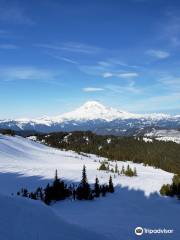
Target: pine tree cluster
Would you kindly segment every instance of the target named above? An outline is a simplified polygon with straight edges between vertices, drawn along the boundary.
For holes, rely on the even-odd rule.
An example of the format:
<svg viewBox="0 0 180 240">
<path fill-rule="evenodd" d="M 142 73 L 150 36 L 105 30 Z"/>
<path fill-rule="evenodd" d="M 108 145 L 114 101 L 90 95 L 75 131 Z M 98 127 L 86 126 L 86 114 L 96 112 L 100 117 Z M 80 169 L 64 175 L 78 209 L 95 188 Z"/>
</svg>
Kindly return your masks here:
<svg viewBox="0 0 180 240">
<path fill-rule="evenodd" d="M 94 186 L 92 188 L 89 184 L 87 179 L 86 168 L 87 167 L 83 166 L 82 174 L 82 178 L 80 183 L 77 187 L 73 184 L 68 185 L 63 182 L 58 176 L 57 169 L 55 172 L 55 177 L 53 182 L 52 185 L 48 184 L 47 185 L 44 189 L 40 187 L 39 186 L 35 192 L 29 192 L 26 188 L 22 188 L 21 190 L 17 192 L 17 195 L 24 197 L 30 198 L 36 200 L 40 200 L 47 204 L 48 205 L 52 202 L 59 201 L 71 197 L 71 199 L 76 200 L 92 200 L 101 196 L 105 196 L 107 192 L 113 193 L 114 192 L 114 188 L 113 183 L 111 175 L 109 179 L 109 183 L 107 186 L 106 184 L 100 185 L 99 182 L 98 178 L 96 177 Z"/>
<path fill-rule="evenodd" d="M 131 168 L 129 164 L 128 163 L 126 170 L 123 165 L 120 173 L 123 175 L 131 177 L 136 176 L 137 176 L 137 171 L 135 167 L 134 168 L 134 169 Z"/>
<path fill-rule="evenodd" d="M 160 194 L 166 196 L 174 197 L 175 195 L 179 200 L 180 198 L 180 175 L 174 175 L 173 179 L 172 184 L 165 184 L 161 187 Z"/>
<path fill-rule="evenodd" d="M 115 173 L 119 175 L 123 175 L 131 177 L 136 176 L 137 176 L 137 172 L 136 168 L 132 169 L 128 163 L 126 170 L 123 165 L 121 171 L 119 171 L 117 163 L 116 162 L 115 167 L 111 167 L 110 169 L 110 163 L 107 161 L 103 161 L 100 163 L 100 167 L 96 170 L 110 172 Z"/>
</svg>

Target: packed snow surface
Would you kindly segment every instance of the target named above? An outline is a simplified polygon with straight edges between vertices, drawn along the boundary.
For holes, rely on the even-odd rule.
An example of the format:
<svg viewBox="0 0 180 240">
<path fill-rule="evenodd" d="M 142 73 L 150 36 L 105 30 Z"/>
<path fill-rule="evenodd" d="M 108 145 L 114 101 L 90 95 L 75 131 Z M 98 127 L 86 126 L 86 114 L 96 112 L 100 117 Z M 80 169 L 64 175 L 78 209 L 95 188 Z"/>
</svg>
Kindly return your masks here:
<svg viewBox="0 0 180 240">
<path fill-rule="evenodd" d="M 136 239 L 137 237 L 134 233 L 135 227 L 140 226 L 153 229 L 158 228 L 164 228 L 173 229 L 175 233 L 164 236 L 160 234 L 153 235 L 143 234 L 140 239 L 171 239 L 180 240 L 179 220 L 180 210 L 179 200 L 163 197 L 158 194 L 162 184 L 171 183 L 173 174 L 151 167 L 146 167 L 141 164 L 135 164 L 131 162 L 117 162 L 119 169 L 124 165 L 126 167 L 128 163 L 132 168 L 136 167 L 138 176 L 132 178 L 124 176 L 113 175 L 113 180 L 116 190 L 114 194 L 109 194 L 104 198 L 102 197 L 93 201 L 73 201 L 69 199 L 59 202 L 49 207 L 40 202 L 11 196 L 11 193 L 16 193 L 21 187 L 26 187 L 30 190 L 34 190 L 39 186 L 45 186 L 54 176 L 55 169 L 57 169 L 60 177 L 69 182 L 79 182 L 81 178 L 81 171 L 84 164 L 86 165 L 89 183 L 93 184 L 97 175 L 101 183 L 107 183 L 110 175 L 104 171 L 98 171 L 97 169 L 103 159 L 93 155 L 78 154 L 71 151 L 63 151 L 51 148 L 28 139 L 20 137 L 15 137 L 0 135 L 0 204 L 3 210 L 0 216 L 0 236 L 5 236 L 3 240 L 25 240 L 25 236 L 29 236 L 28 240 L 45 239 L 50 239 L 48 234 L 53 231 L 52 240 L 61 239 L 66 240 L 77 239 L 81 240 L 86 239 L 106 239 L 117 240 Z M 111 166 L 115 166 L 115 162 L 110 162 Z M 13 231 L 8 230 L 14 225 Z M 44 229 L 44 235 L 41 234 Z"/>
<path fill-rule="evenodd" d="M 43 204 L 38 201 L 34 201 L 23 198 L 12 197 L 0 195 L 0 204 L 1 208 L 0 221 L 0 239 L 3 240 L 60 240 L 58 239 L 67 240 L 80 240 L 86 239 L 88 240 L 97 239 L 104 240 L 101 235 L 85 229 L 73 224 L 71 224 L 65 221 L 60 217 L 50 208 Z"/>
</svg>

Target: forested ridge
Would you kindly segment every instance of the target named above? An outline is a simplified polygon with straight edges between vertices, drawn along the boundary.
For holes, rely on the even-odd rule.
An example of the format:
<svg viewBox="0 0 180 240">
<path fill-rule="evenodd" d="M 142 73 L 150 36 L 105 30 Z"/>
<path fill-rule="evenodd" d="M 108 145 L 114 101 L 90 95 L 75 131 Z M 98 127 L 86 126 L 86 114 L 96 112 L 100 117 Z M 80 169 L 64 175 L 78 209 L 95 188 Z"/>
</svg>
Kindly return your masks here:
<svg viewBox="0 0 180 240">
<path fill-rule="evenodd" d="M 137 163 L 141 163 L 163 169 L 163 170 L 175 173 L 180 174 L 180 144 L 172 142 L 166 142 L 153 140 L 152 142 L 145 142 L 140 136 L 139 138 L 127 137 L 107 136 L 97 135 L 93 133 L 88 131 L 84 132 L 79 131 L 77 132 L 68 133 L 64 132 L 59 132 L 48 134 L 37 134 L 37 140 L 43 142 L 49 146 L 67 150 L 72 150 L 80 153 L 81 152 L 95 154 L 100 156 L 105 157 L 111 160 L 128 161 L 132 161 Z"/>
</svg>

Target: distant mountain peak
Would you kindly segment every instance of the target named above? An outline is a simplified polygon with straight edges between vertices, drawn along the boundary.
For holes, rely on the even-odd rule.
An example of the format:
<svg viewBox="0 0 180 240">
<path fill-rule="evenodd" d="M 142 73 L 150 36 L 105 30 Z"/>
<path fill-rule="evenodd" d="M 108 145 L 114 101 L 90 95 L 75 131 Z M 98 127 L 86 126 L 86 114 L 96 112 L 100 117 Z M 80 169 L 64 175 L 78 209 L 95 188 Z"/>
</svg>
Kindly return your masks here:
<svg viewBox="0 0 180 240">
<path fill-rule="evenodd" d="M 170 117 L 169 115 L 161 114 L 137 114 L 119 110 L 111 107 L 108 107 L 97 101 L 87 101 L 82 105 L 74 110 L 54 117 L 45 117 L 37 119 L 30 119 L 32 120 L 24 119 L 18 119 L 17 121 L 21 123 L 27 123 L 31 121 L 37 124 L 43 124 L 50 125 L 54 122 L 56 123 L 60 123 L 68 121 L 82 121 L 97 120 L 112 121 L 118 119 L 123 119 L 121 120 L 130 119 L 144 119 L 155 120 L 166 119 Z"/>
<path fill-rule="evenodd" d="M 137 114 L 133 114 L 115 109 L 116 108 L 107 107 L 100 103 L 96 101 L 87 101 L 81 106 L 70 112 L 66 113 L 54 118 L 55 121 L 75 120 L 94 120 L 99 119 L 107 121 L 111 121 L 118 118 L 123 119 L 138 117 L 138 115 Z"/>
<path fill-rule="evenodd" d="M 96 109 L 98 112 L 98 110 L 101 111 L 99 110 L 103 111 L 107 109 L 108 108 L 99 102 L 95 101 L 88 101 L 86 102 L 81 106 L 78 108 L 84 111 L 92 111 Z"/>
<path fill-rule="evenodd" d="M 86 102 L 81 106 L 87 108 L 95 107 L 104 108 L 105 106 L 99 102 L 97 101 L 88 101 Z"/>
<path fill-rule="evenodd" d="M 15 130 L 33 130 L 41 132 L 61 131 L 90 130 L 96 132 L 119 135 L 125 135 L 136 134 L 136 132 L 143 131 L 144 128 L 148 126 L 167 127 L 173 127 L 179 128 L 180 124 L 180 116 L 172 116 L 160 113 L 144 114 L 137 114 L 119 110 L 111 107 L 106 106 L 97 101 L 89 101 L 72 111 L 54 117 L 50 117 L 46 116 L 41 118 L 33 119 L 27 119 L 5 120 L 0 120 L 0 128 L 9 128 Z"/>
</svg>

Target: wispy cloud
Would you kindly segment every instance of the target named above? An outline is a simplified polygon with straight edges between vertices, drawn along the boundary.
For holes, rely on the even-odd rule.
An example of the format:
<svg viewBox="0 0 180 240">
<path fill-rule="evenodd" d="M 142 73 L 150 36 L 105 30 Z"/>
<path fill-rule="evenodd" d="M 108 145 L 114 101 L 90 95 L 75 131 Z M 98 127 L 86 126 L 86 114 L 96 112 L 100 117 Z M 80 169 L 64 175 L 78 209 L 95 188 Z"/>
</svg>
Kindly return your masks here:
<svg viewBox="0 0 180 240">
<path fill-rule="evenodd" d="M 111 91 L 115 93 L 130 93 L 137 94 L 142 93 L 143 90 L 139 88 L 136 85 L 135 87 L 135 83 L 134 81 L 130 81 L 129 83 L 125 85 L 109 84 L 105 86 L 106 89 Z"/>
<path fill-rule="evenodd" d="M 127 64 L 126 62 L 119 60 L 116 58 L 111 58 L 101 61 L 99 61 L 98 64 L 99 66 L 110 67 L 118 67 L 133 68 L 137 68 L 139 67 L 135 65 Z"/>
<path fill-rule="evenodd" d="M 12 81 L 33 80 L 48 81 L 55 80 L 58 75 L 59 74 L 55 72 L 50 70 L 45 69 L 41 69 L 33 67 L 7 67 L 3 68 L 0 68 L 0 81 Z"/>
<path fill-rule="evenodd" d="M 169 75 L 167 74 L 166 76 L 159 79 L 158 82 L 169 91 L 175 91 L 180 90 L 180 77 L 178 76 Z"/>
<path fill-rule="evenodd" d="M 69 58 L 65 57 L 59 57 L 59 59 L 65 62 L 74 64 L 78 64 L 78 62 Z"/>
<path fill-rule="evenodd" d="M 105 78 L 108 78 L 115 77 L 127 79 L 137 77 L 140 75 L 136 72 L 128 72 L 118 73 L 106 72 L 101 75 Z"/>
<path fill-rule="evenodd" d="M 131 68 L 123 65 L 118 65 L 114 63 L 110 63 L 109 61 L 101 61 L 94 65 L 79 65 L 79 70 L 87 74 L 92 75 L 96 75 L 105 78 L 109 78 L 113 77 L 127 79 L 131 79 L 139 76 L 139 73 L 133 69 L 133 72 Z"/>
<path fill-rule="evenodd" d="M 12 44 L 0 44 L 0 49 L 7 50 L 12 50 L 20 48 L 16 45 Z"/>
<path fill-rule="evenodd" d="M 67 43 L 51 44 L 35 44 L 36 47 L 39 47 L 47 49 L 56 50 L 68 51 L 69 52 L 85 54 L 96 54 L 102 51 L 102 48 L 94 46 L 88 45 L 88 44 L 72 42 L 65 42 Z"/>
<path fill-rule="evenodd" d="M 162 30 L 162 36 L 170 42 L 173 47 L 178 47 L 180 44 L 180 24 L 179 9 L 173 9 L 166 11 L 165 16 L 166 14 L 167 19 L 166 23 L 162 27 L 161 32 Z"/>
<path fill-rule="evenodd" d="M 166 51 L 158 50 L 151 49 L 151 50 L 146 51 L 146 55 L 147 54 L 153 57 L 160 59 L 164 59 L 169 57 L 170 55 L 170 53 Z"/>
<path fill-rule="evenodd" d="M 56 51 L 56 53 L 52 52 L 48 52 L 50 51 L 44 53 L 52 57 L 61 61 L 62 61 L 73 64 L 77 65 L 78 63 L 78 62 L 71 58 L 62 56 L 62 55 L 57 53 Z"/>
<path fill-rule="evenodd" d="M 88 87 L 81 89 L 85 92 L 95 92 L 104 91 L 104 88 L 91 87 Z"/>
</svg>

